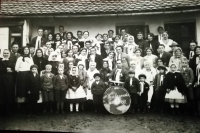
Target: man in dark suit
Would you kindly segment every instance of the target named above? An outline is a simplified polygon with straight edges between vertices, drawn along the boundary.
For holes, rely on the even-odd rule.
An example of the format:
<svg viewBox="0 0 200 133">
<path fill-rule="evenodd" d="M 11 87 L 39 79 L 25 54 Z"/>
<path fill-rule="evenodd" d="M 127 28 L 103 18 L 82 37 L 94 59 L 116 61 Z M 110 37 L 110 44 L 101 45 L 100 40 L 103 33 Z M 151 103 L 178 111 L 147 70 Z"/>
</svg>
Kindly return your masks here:
<svg viewBox="0 0 200 133">
<path fill-rule="evenodd" d="M 150 46 L 147 41 L 143 39 L 143 33 L 142 32 L 138 32 L 137 37 L 137 43 L 140 49 L 142 49 L 142 51 L 141 56 L 144 57 L 146 55 L 145 50 L 146 48 Z"/>
<path fill-rule="evenodd" d="M 197 42 L 192 41 L 190 44 L 190 51 L 189 49 L 186 53 L 185 51 L 185 54 L 184 54 L 187 59 L 190 60 L 193 58 L 194 54 L 194 50 L 197 45 Z"/>
<path fill-rule="evenodd" d="M 96 53 L 96 48 L 95 47 L 91 47 L 90 50 L 90 54 L 88 55 L 88 59 L 86 59 L 86 69 L 90 68 L 89 67 L 89 62 L 96 62 L 96 66 L 97 70 L 100 70 L 101 69 L 103 64 L 103 60 L 101 56 L 97 54 Z"/>
<path fill-rule="evenodd" d="M 122 61 L 121 60 L 117 60 L 116 65 L 117 63 L 117 68 L 116 68 L 112 70 L 109 78 L 109 81 L 114 81 L 125 82 L 128 77 L 128 73 L 127 70 L 122 67 Z"/>
<path fill-rule="evenodd" d="M 163 60 L 163 64 L 166 66 L 170 65 L 169 64 L 169 61 L 172 55 L 170 53 L 163 51 L 165 50 L 165 46 L 162 44 L 160 44 L 158 48 L 158 58 L 161 58 Z"/>
<path fill-rule="evenodd" d="M 46 44 L 47 40 L 43 35 L 43 30 L 44 29 L 40 28 L 38 30 L 38 36 L 33 38 L 31 41 L 30 46 L 35 48 L 35 51 L 39 48 Z"/>
<path fill-rule="evenodd" d="M 163 36 L 164 28 L 160 26 L 157 28 L 157 30 L 159 34 L 160 35 L 155 36 L 155 39 L 159 42 L 162 40 Z"/>
<path fill-rule="evenodd" d="M 177 48 L 179 46 L 177 42 L 173 41 L 171 45 L 170 44 L 171 50 L 169 53 L 172 55 L 174 55 L 174 52 Z"/>
<path fill-rule="evenodd" d="M 11 47 L 10 57 L 9 57 L 13 64 L 15 65 L 17 60 L 20 56 L 20 53 L 18 53 L 19 47 L 20 46 L 16 43 L 13 43 Z"/>
<path fill-rule="evenodd" d="M 59 34 L 60 34 L 62 39 L 65 39 L 65 34 L 68 32 L 65 32 L 64 27 L 65 26 L 60 25 L 62 26 L 59 26 Z"/>
<path fill-rule="evenodd" d="M 104 44 L 104 49 L 101 53 L 101 55 L 103 59 L 107 57 L 110 51 L 110 46 L 108 42 Z"/>
</svg>

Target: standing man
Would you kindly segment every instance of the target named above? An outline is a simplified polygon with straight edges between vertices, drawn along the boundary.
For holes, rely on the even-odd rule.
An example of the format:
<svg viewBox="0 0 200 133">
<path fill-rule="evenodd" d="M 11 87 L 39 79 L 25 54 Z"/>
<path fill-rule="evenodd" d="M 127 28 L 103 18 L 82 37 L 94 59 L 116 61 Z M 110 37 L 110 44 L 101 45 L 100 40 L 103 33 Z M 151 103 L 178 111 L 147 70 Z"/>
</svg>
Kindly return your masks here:
<svg viewBox="0 0 200 133">
<path fill-rule="evenodd" d="M 81 31 L 77 31 L 77 38 L 80 49 L 81 48 L 85 47 L 84 46 L 84 41 L 82 35 L 83 37 L 83 32 Z"/>
<path fill-rule="evenodd" d="M 113 41 L 114 37 L 114 31 L 113 30 L 109 30 L 108 33 L 108 41 Z"/>
<path fill-rule="evenodd" d="M 149 46 L 148 42 L 143 39 L 143 33 L 142 32 L 138 32 L 137 37 L 138 40 L 137 43 L 140 49 L 142 49 L 141 57 L 142 56 L 143 58 L 146 54 L 145 53 L 145 49 Z"/>
<path fill-rule="evenodd" d="M 129 35 L 130 36 L 126 31 L 126 29 L 122 28 L 120 32 L 120 37 L 121 35 L 120 39 L 123 40 L 126 35 L 127 39 Z"/>
<path fill-rule="evenodd" d="M 194 54 L 194 50 L 197 45 L 197 42 L 193 41 L 190 43 L 190 50 L 188 50 L 185 54 L 185 55 L 189 61 L 190 60 L 193 58 Z"/>
<path fill-rule="evenodd" d="M 42 28 L 38 28 L 38 36 L 33 38 L 31 41 L 31 42 L 30 46 L 35 48 L 35 51 L 40 48 L 44 45 L 45 45 L 46 41 L 46 39 L 47 38 L 43 37 L 43 29 Z"/>
<path fill-rule="evenodd" d="M 158 59 L 161 59 L 163 61 L 163 65 L 168 66 L 169 62 L 170 59 L 172 55 L 170 53 L 166 52 L 165 51 L 165 46 L 162 44 L 160 44 L 158 48 Z"/>
<path fill-rule="evenodd" d="M 62 26 L 59 26 L 59 33 L 61 36 L 62 41 L 63 40 L 66 39 L 65 36 L 66 33 L 64 29 L 64 26 L 60 25 Z"/>
<path fill-rule="evenodd" d="M 17 60 L 20 56 L 20 53 L 18 53 L 19 47 L 20 46 L 16 43 L 13 43 L 11 47 L 10 57 L 9 57 L 13 64 L 15 65 Z"/>
<path fill-rule="evenodd" d="M 101 53 L 101 55 L 103 59 L 106 58 L 111 50 L 110 51 L 110 46 L 108 42 L 107 41 L 104 45 L 104 49 Z"/>
<path fill-rule="evenodd" d="M 164 28 L 160 26 L 157 28 L 157 32 L 158 30 L 159 35 L 157 35 L 155 39 L 160 42 L 161 42 L 161 41 L 163 37 Z"/>
</svg>

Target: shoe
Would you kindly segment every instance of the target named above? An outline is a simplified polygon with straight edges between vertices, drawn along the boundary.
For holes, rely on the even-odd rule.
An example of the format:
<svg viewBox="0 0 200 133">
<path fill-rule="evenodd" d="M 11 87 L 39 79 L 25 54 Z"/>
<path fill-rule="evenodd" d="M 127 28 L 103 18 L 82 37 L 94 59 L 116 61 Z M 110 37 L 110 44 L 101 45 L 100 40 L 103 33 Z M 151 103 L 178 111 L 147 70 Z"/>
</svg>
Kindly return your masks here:
<svg viewBox="0 0 200 133">
<path fill-rule="evenodd" d="M 76 112 L 79 112 L 78 108 L 77 110 L 76 108 Z"/>
<path fill-rule="evenodd" d="M 73 112 L 72 108 L 71 110 L 70 108 L 70 112 Z"/>
</svg>

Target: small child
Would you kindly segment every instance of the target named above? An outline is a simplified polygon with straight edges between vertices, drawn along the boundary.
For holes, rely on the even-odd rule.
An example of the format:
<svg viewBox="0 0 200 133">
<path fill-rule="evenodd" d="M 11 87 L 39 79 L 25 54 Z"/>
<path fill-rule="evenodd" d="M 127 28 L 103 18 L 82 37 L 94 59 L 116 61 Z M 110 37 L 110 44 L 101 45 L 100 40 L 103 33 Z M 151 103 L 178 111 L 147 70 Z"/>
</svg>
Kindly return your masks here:
<svg viewBox="0 0 200 133">
<path fill-rule="evenodd" d="M 61 113 L 64 114 L 64 104 L 66 93 L 67 92 L 69 83 L 68 80 L 67 76 L 62 73 L 65 71 L 61 68 L 59 68 L 58 71 L 58 75 L 54 76 L 53 85 L 54 83 L 55 94 L 55 98 L 57 110 L 56 113 L 59 113 L 59 109 L 61 109 Z"/>
<path fill-rule="evenodd" d="M 95 107 L 95 112 L 100 112 L 102 111 L 103 101 L 103 93 L 104 93 L 106 88 L 105 83 L 100 80 L 101 77 L 99 73 L 95 73 L 93 77 L 94 77 L 95 81 L 93 82 L 91 87 L 91 91 L 93 95 L 93 100 Z"/>
<path fill-rule="evenodd" d="M 39 95 L 41 92 L 40 76 L 39 75 L 37 72 L 38 71 L 38 67 L 37 65 L 33 65 L 30 67 L 31 73 L 28 74 L 27 79 L 27 86 L 28 84 L 27 88 L 28 98 L 27 96 L 29 103 L 29 115 L 31 115 L 32 111 L 33 109 L 37 115 L 38 113 L 39 115 L 37 108 L 37 102 L 39 99 Z"/>
<path fill-rule="evenodd" d="M 185 56 L 182 60 L 182 68 L 180 70 L 181 75 L 182 75 L 185 82 L 183 83 L 185 83 L 187 88 L 186 93 L 187 99 L 190 104 L 192 108 L 192 112 L 195 116 L 197 114 L 195 110 L 195 106 L 194 97 L 193 88 L 194 76 L 193 71 L 189 66 L 188 61 L 186 57 Z M 185 113 L 187 113 L 187 109 L 186 107 L 188 106 L 185 106 Z"/>
<path fill-rule="evenodd" d="M 138 106 L 139 104 L 138 108 L 139 106 L 138 111 L 139 113 L 142 108 L 144 114 L 145 112 L 146 114 L 147 102 L 148 98 L 149 84 L 145 81 L 146 79 L 146 75 L 142 74 L 141 73 L 138 77 L 138 78 L 140 82 L 139 85 L 140 83 L 140 92 L 138 96 L 138 102 L 139 103 Z"/>
<path fill-rule="evenodd" d="M 54 49 L 52 47 L 52 43 L 51 42 L 47 42 L 46 45 L 46 50 L 44 52 L 46 53 L 43 55 L 48 55 L 48 51 L 54 51 Z"/>
<path fill-rule="evenodd" d="M 48 105 L 50 109 L 50 113 L 54 112 L 53 111 L 52 108 L 53 110 L 52 106 L 53 107 L 54 96 L 53 83 L 53 79 L 54 75 L 55 74 L 51 73 L 52 66 L 49 64 L 45 66 L 45 72 L 42 76 L 41 74 L 41 83 L 43 91 L 44 109 L 43 113 L 47 113 L 46 112 Z"/>
<path fill-rule="evenodd" d="M 52 72 L 53 74 L 57 74 L 58 70 L 59 60 L 58 62 L 58 57 L 56 56 L 58 56 L 56 52 L 52 52 L 50 55 L 48 61 L 49 59 L 49 64 L 52 65 Z"/>
<path fill-rule="evenodd" d="M 154 90 L 155 98 L 155 111 L 160 111 L 158 112 L 163 113 L 163 108 L 165 97 L 166 91 L 163 87 L 163 81 L 166 75 L 166 72 L 167 70 L 165 66 L 160 66 L 156 69 L 160 72 L 157 74 L 156 75 L 154 80 L 154 84 L 155 92 Z"/>
<path fill-rule="evenodd" d="M 130 112 L 131 110 L 133 114 L 135 111 L 135 109 L 137 105 L 137 94 L 139 94 L 140 90 L 139 80 L 135 78 L 135 72 L 133 71 L 129 71 L 129 77 L 130 78 L 126 79 L 124 86 L 128 91 L 131 96 L 131 105 Z"/>
</svg>

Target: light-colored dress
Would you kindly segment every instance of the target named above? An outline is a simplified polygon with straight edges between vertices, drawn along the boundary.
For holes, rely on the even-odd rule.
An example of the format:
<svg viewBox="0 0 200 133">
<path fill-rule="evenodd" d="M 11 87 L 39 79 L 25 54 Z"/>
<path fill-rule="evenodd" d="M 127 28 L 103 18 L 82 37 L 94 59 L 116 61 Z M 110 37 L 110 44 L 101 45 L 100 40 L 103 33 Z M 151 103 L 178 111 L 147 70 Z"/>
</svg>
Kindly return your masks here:
<svg viewBox="0 0 200 133">
<path fill-rule="evenodd" d="M 174 41 L 170 39 L 166 39 L 169 41 L 164 41 L 164 40 L 163 38 L 160 42 L 160 44 L 164 44 L 165 46 L 165 50 L 166 52 L 170 52 L 171 50 L 170 44 L 171 46 L 173 42 Z"/>
<path fill-rule="evenodd" d="M 182 61 L 184 57 L 185 56 L 182 56 L 178 58 L 174 56 L 173 55 L 170 59 L 169 63 L 169 67 L 172 63 L 176 64 L 176 65 L 178 69 L 176 70 L 180 71 L 182 67 Z"/>
<path fill-rule="evenodd" d="M 127 43 L 124 47 L 124 52 L 130 56 L 130 57 L 134 55 L 134 51 L 138 48 L 138 45 L 134 43 L 130 44 Z"/>
<path fill-rule="evenodd" d="M 130 61 L 135 61 L 136 63 L 136 69 L 138 69 L 138 70 L 143 68 L 144 64 L 144 58 L 140 56 L 141 57 L 133 56 L 131 58 L 130 56 Z"/>
<path fill-rule="evenodd" d="M 151 55 L 147 55 L 144 57 L 144 61 L 149 61 L 151 66 L 155 68 L 156 66 L 156 61 L 158 57 L 156 55 L 152 54 Z"/>
</svg>

